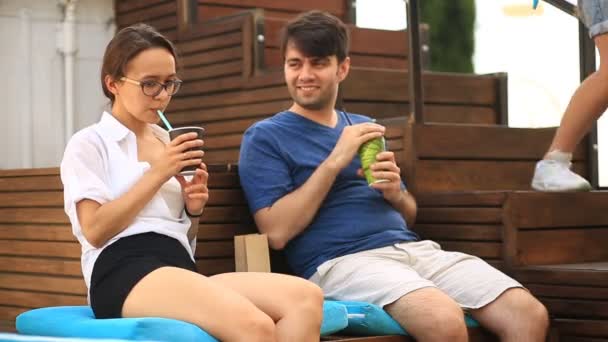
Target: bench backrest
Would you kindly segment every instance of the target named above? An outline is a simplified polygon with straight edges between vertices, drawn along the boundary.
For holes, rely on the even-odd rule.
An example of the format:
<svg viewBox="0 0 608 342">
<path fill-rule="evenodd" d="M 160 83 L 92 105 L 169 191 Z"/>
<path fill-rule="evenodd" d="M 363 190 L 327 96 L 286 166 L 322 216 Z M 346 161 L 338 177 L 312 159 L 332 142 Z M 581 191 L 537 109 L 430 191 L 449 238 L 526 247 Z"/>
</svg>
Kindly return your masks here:
<svg viewBox="0 0 608 342">
<path fill-rule="evenodd" d="M 86 288 L 82 276 L 80 262 L 80 246 L 72 234 L 69 221 L 63 210 L 63 191 L 57 168 L 24 170 L 0 170 L 0 327 L 7 326 L 12 330 L 15 318 L 19 313 L 34 308 L 58 305 L 86 305 Z M 235 169 L 223 166 L 211 166 L 210 189 L 210 200 L 200 223 L 196 256 L 196 262 L 200 272 L 207 275 L 235 271 L 233 236 L 255 232 L 255 228 L 242 194 Z"/>
</svg>

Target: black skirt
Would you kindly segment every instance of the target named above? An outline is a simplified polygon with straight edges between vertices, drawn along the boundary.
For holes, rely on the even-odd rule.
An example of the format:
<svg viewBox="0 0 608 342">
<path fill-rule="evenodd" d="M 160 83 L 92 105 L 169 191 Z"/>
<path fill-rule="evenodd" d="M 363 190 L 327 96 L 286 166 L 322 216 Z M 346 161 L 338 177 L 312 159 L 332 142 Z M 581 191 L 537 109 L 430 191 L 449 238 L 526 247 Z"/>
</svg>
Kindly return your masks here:
<svg viewBox="0 0 608 342">
<path fill-rule="evenodd" d="M 183 246 L 178 240 L 161 234 L 150 232 L 121 238 L 103 250 L 94 264 L 91 278 L 90 299 L 92 308 L 97 318 L 122 318 L 122 307 L 129 293 L 138 282 L 148 274 L 159 268 L 167 266 L 182 268 L 196 272 L 196 266 Z"/>
</svg>

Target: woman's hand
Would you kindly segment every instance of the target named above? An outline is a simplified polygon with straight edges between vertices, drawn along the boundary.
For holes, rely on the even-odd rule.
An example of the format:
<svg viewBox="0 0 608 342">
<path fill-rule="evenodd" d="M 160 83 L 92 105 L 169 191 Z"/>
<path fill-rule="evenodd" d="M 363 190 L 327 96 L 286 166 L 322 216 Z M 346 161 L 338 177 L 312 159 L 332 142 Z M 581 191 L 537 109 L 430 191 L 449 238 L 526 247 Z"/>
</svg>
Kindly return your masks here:
<svg viewBox="0 0 608 342">
<path fill-rule="evenodd" d="M 200 163 L 200 166 L 196 170 L 190 181 L 187 181 L 184 176 L 178 174 L 175 177 L 180 184 L 182 189 L 182 193 L 187 210 L 191 215 L 198 215 L 202 213 L 205 205 L 207 203 L 209 196 L 207 185 L 208 181 L 208 174 L 206 166 L 204 163 Z"/>
<path fill-rule="evenodd" d="M 167 144 L 162 154 L 152 163 L 151 168 L 153 170 L 160 174 L 163 180 L 165 181 L 178 174 L 183 167 L 193 165 L 198 165 L 202 163 L 202 159 L 204 152 L 200 149 L 189 151 L 187 150 L 194 148 L 200 148 L 204 144 L 203 140 L 197 139 L 197 134 L 192 132 L 184 134 L 178 136 Z"/>
</svg>

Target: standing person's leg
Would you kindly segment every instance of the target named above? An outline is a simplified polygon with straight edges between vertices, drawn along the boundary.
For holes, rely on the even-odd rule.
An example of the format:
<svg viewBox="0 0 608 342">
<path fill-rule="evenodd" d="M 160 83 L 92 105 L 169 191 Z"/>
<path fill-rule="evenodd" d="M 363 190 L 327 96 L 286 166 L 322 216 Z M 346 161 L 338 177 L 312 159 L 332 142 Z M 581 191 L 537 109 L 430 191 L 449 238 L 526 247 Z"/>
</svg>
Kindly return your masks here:
<svg viewBox="0 0 608 342">
<path fill-rule="evenodd" d="M 608 106 L 608 33 L 608 8 L 597 0 L 584 0 L 579 2 L 580 10 L 583 14 L 583 19 L 588 27 L 600 54 L 600 66 L 598 70 L 589 76 L 585 80 L 574 93 L 566 110 L 549 149 L 543 160 L 537 162 L 531 188 L 541 191 L 565 191 L 590 190 L 591 186 L 586 180 L 570 170 L 572 153 L 584 135 L 588 132 L 592 125 L 602 114 Z"/>
<path fill-rule="evenodd" d="M 209 278 L 195 272 L 173 267 L 162 267 L 148 274 L 135 285 L 125 300 L 122 310 L 123 317 L 141 317 L 150 316 L 172 318 L 193 323 L 223 341 L 318 341 L 322 314 L 322 298 L 320 290 L 303 280 L 272 274 L 261 274 L 241 273 Z M 303 328 L 294 327 L 293 339 L 285 339 L 286 334 L 283 330 L 292 325 L 281 322 L 289 317 L 290 322 L 299 312 Z M 291 299 L 287 297 L 296 293 L 298 297 Z M 305 328 L 315 330 L 303 332 L 299 330 Z M 238 282 L 241 286 L 227 286 Z M 293 304 L 298 299 L 304 303 Z"/>
</svg>

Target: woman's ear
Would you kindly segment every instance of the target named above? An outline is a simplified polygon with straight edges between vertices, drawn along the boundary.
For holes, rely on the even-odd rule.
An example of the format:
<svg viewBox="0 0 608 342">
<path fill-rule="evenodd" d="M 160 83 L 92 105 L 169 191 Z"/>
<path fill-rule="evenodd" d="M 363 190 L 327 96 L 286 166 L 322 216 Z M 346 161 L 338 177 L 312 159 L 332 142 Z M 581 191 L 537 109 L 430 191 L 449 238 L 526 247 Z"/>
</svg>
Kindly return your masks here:
<svg viewBox="0 0 608 342">
<path fill-rule="evenodd" d="M 109 75 L 106 75 L 104 78 L 104 82 L 106 87 L 113 95 L 117 95 L 118 93 L 118 82 L 113 78 Z"/>
</svg>

